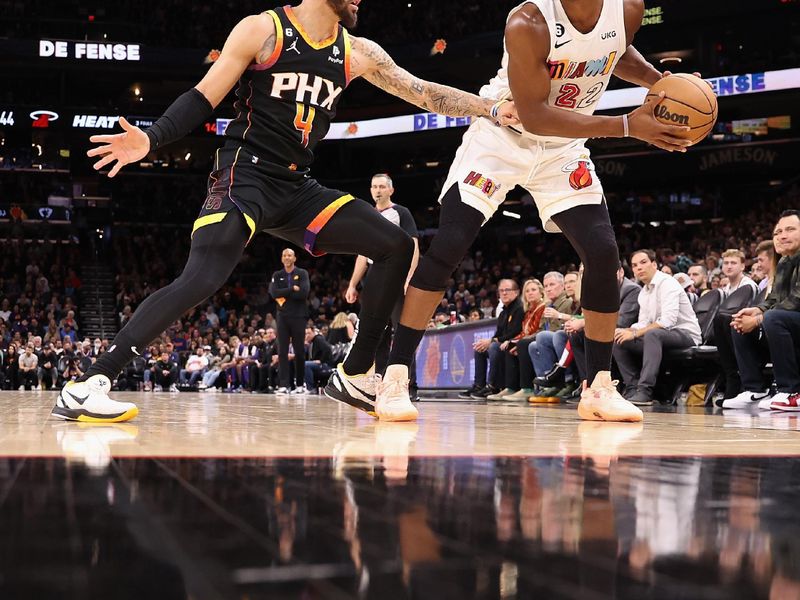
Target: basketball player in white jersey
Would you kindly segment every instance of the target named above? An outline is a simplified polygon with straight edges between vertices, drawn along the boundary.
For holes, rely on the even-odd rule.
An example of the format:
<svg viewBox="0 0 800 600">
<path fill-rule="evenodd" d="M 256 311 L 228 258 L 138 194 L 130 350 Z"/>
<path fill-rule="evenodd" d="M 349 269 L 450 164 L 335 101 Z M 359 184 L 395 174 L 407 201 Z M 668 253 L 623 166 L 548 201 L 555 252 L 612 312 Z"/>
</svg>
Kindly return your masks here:
<svg viewBox="0 0 800 600">
<path fill-rule="evenodd" d="M 480 91 L 483 97 L 496 100 L 513 99 L 521 120 L 522 128 L 495 127 L 489 119 L 476 119 L 465 135 L 442 192 L 439 230 L 417 268 L 408 289 L 400 325 L 396 332 L 379 402 L 384 401 L 382 394 L 407 395 L 408 368 L 432 313 L 440 301 L 447 281 L 480 230 L 516 184 L 526 188 L 535 199 L 546 232 L 564 232 L 585 265 L 582 302 L 586 319 L 586 356 L 589 387 L 582 394 L 578 415 L 589 420 L 642 421 L 642 412 L 618 394 L 609 374 L 619 300 L 616 274 L 619 264 L 618 249 L 599 181 L 585 144 L 586 138 L 632 136 L 668 151 L 684 151 L 688 143 L 678 136 L 689 127 L 663 125 L 654 118 L 655 103 L 649 103 L 624 116 L 592 116 L 612 74 L 647 88 L 663 76 L 630 45 L 643 19 L 643 0 L 527 0 L 511 12 L 505 31 L 505 54 L 498 75 Z"/>
</svg>

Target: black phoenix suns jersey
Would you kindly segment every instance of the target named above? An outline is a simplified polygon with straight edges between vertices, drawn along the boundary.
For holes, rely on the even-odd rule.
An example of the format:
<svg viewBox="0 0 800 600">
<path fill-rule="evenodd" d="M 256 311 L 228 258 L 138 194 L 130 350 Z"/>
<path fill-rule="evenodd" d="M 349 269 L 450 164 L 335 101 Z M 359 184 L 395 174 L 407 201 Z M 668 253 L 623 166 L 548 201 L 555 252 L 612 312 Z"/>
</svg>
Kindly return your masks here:
<svg viewBox="0 0 800 600">
<path fill-rule="evenodd" d="M 228 126 L 226 135 L 229 139 L 245 146 L 261 159 L 295 170 L 306 171 L 313 160 L 313 149 L 327 134 L 341 96 L 350 79 L 350 40 L 346 30 L 339 24 L 330 38 L 320 43 L 311 40 L 289 6 L 266 11 L 274 19 L 276 30 L 276 42 L 272 55 L 262 64 L 252 63 L 242 76 L 237 91 L 237 117 Z"/>
</svg>

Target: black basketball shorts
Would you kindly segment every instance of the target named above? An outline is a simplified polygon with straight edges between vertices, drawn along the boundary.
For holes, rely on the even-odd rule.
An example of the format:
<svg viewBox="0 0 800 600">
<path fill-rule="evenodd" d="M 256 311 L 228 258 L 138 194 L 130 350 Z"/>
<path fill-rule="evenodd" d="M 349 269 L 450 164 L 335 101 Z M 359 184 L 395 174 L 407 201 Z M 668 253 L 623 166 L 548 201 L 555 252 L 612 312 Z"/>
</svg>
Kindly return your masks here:
<svg viewBox="0 0 800 600">
<path fill-rule="evenodd" d="M 193 226 L 192 234 L 200 228 L 222 221 L 230 210 L 237 210 L 242 213 L 249 228 L 251 237 L 261 230 L 304 248 L 315 257 L 323 254 L 315 250 L 316 236 L 339 209 L 355 198 L 350 194 L 325 187 L 303 173 L 298 173 L 284 167 L 262 161 L 244 147 L 225 148 L 217 152 L 214 171 L 209 175 L 207 196 L 199 215 Z"/>
</svg>

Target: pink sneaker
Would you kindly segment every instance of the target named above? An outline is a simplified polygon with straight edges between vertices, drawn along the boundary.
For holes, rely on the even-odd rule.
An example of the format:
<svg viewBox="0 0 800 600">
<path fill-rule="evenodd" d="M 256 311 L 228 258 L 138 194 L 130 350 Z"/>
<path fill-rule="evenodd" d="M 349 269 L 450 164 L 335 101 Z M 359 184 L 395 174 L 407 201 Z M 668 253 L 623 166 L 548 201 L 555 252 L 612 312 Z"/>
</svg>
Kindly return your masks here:
<svg viewBox="0 0 800 600">
<path fill-rule="evenodd" d="M 578 414 L 583 420 L 600 421 L 633 422 L 639 422 L 643 420 L 643 414 L 641 410 L 623 397 L 616 389 L 617 382 L 612 380 L 610 372 L 606 371 L 597 374 L 591 386 L 583 390 L 578 408 Z"/>
</svg>

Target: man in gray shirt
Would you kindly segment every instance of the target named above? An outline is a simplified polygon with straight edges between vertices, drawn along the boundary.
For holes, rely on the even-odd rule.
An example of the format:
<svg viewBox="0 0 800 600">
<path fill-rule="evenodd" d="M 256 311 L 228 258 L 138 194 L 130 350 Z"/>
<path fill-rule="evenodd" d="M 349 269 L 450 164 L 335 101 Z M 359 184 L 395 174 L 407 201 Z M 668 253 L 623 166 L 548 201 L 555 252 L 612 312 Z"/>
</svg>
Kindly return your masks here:
<svg viewBox="0 0 800 600">
<path fill-rule="evenodd" d="M 20 379 L 24 384 L 26 392 L 30 390 L 38 385 L 38 356 L 33 352 L 34 348 L 32 344 L 28 344 L 23 355 L 19 357 L 19 367 Z"/>
<path fill-rule="evenodd" d="M 625 397 L 636 405 L 645 406 L 653 404 L 653 391 L 660 368 L 664 348 L 686 348 L 701 343 L 701 331 L 689 299 L 680 285 L 675 279 L 658 270 L 653 250 L 638 250 L 631 255 L 631 264 L 635 277 L 645 285 L 638 296 L 639 310 L 638 321 L 628 328 L 617 328 L 615 335 L 615 344 L 613 353 L 626 384 Z"/>
</svg>

